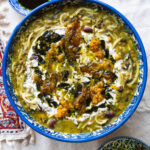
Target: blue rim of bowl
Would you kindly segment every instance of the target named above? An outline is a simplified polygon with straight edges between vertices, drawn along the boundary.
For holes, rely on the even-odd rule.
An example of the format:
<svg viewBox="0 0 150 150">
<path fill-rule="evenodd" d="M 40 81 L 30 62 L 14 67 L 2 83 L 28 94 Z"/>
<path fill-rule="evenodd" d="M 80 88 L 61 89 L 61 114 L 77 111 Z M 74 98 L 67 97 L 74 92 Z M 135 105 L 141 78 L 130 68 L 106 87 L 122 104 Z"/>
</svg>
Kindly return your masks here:
<svg viewBox="0 0 150 150">
<path fill-rule="evenodd" d="M 115 137 L 111 139 L 110 139 L 102 144 L 97 150 L 101 150 L 101 148 L 102 148 L 107 144 L 112 141 L 114 141 L 120 139 L 132 139 L 136 141 L 137 141 L 143 145 L 144 145 L 149 148 L 150 148 L 150 145 L 149 145 L 141 140 L 137 138 L 128 136 L 118 136 L 120 137 Z"/>
<path fill-rule="evenodd" d="M 95 3 L 104 7 L 118 15 L 129 27 L 132 31 L 137 40 L 140 47 L 140 51 L 142 52 L 143 61 L 144 65 L 144 72 L 143 81 L 139 95 L 136 102 L 133 107 L 131 111 L 126 117 L 124 120 L 117 124 L 118 125 L 109 131 L 101 135 L 96 135 L 96 136 L 83 139 L 68 139 L 56 137 L 52 135 L 46 133 L 40 130 L 29 122 L 18 109 L 16 105 L 11 97 L 10 93 L 8 89 L 8 85 L 6 77 L 6 63 L 9 47 L 13 38 L 19 29 L 22 24 L 32 15 L 42 8 L 54 3 L 61 2 L 63 2 L 63 0 L 53 0 L 51 1 L 50 1 L 41 5 L 33 10 L 17 25 L 12 34 L 6 46 L 3 58 L 2 68 L 2 72 L 4 87 L 8 98 L 12 106 L 16 112 L 25 123 L 37 132 L 43 135 L 52 139 L 57 140 L 64 142 L 75 142 L 73 143 L 82 142 L 86 142 L 98 139 L 103 137 L 115 131 L 116 130 L 126 122 L 131 116 L 134 112 L 138 106 L 141 100 L 145 89 L 147 78 L 147 59 L 144 47 L 140 38 L 136 30 L 124 15 L 123 15 L 117 10 L 111 6 L 105 3 L 98 0 L 82 0 L 85 1 Z"/>
<path fill-rule="evenodd" d="M 26 7 L 21 6 L 17 0 L 8 0 L 13 9 L 20 14 L 25 16 L 29 14 L 29 13 L 32 11 L 25 8 Z"/>
</svg>

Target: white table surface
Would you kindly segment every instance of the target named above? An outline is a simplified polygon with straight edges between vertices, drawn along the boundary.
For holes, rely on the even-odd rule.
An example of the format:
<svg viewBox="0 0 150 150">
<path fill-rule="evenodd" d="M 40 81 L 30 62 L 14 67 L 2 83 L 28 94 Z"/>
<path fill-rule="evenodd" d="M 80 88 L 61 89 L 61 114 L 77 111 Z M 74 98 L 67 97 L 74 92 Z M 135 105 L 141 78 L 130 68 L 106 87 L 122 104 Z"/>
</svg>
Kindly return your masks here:
<svg viewBox="0 0 150 150">
<path fill-rule="evenodd" d="M 45 137 L 37 133 L 35 133 L 35 144 L 26 146 L 21 143 L 21 142 L 15 145 L 15 147 L 11 147 L 5 144 L 4 145 L 3 149 L 6 150 L 95 150 L 104 142 L 109 139 L 113 137 L 120 136 L 130 136 L 139 138 L 144 141 L 150 144 L 150 80 L 148 75 L 148 79 L 146 89 L 144 95 L 140 104 L 138 108 L 131 118 L 121 127 L 117 130 L 111 134 L 101 139 L 94 141 L 86 143 L 66 143 L 52 140 Z M 111 5 L 117 9 L 127 17 L 135 27 L 137 30 L 142 40 L 146 50 L 148 61 L 148 65 L 150 62 L 150 0 L 102 0 L 105 2 Z M 10 7 L 10 10 L 8 16 L 9 19 L 12 20 L 11 28 L 10 29 L 9 27 L 10 33 L 13 29 L 19 22 L 23 17 L 16 12 Z M 150 66 L 148 70 L 149 72 L 150 70 Z M 9 5 L 8 2 L 7 5 Z"/>
</svg>

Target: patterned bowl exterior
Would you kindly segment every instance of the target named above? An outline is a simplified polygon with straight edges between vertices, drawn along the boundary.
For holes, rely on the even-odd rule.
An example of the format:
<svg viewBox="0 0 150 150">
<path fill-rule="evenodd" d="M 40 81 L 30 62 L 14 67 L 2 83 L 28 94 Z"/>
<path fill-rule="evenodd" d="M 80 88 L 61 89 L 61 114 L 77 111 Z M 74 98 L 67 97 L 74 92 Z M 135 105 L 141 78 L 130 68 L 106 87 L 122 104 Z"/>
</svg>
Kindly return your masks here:
<svg viewBox="0 0 150 150">
<path fill-rule="evenodd" d="M 150 150 L 150 146 L 145 143 L 142 141 L 136 138 L 130 137 L 117 137 L 115 138 L 114 138 L 101 145 L 98 149 L 99 150 L 125 150 L 123 149 L 130 150 L 135 150 L 139 147 L 143 148 L 141 149 L 144 150 Z"/>
<path fill-rule="evenodd" d="M 15 29 L 9 40 L 9 41 L 6 47 L 3 59 L 3 67 L 2 69 L 4 86 L 8 97 L 10 101 L 10 102 L 14 109 L 24 122 L 36 131 L 43 135 L 44 135 L 50 138 L 62 141 L 71 142 L 84 142 L 94 140 L 105 136 L 109 134 L 117 129 L 124 123 L 128 120 L 133 113 L 137 107 L 142 97 L 145 88 L 147 77 L 147 61 L 145 51 L 142 43 L 140 38 L 138 34 L 134 28 L 131 24 L 122 14 L 112 7 L 98 0 L 73 0 L 75 1 L 67 0 L 53 0 L 40 6 L 27 15 Z M 138 86 L 135 94 L 129 105 L 123 113 L 111 124 L 105 127 L 101 130 L 97 130 L 93 132 L 78 134 L 67 134 L 51 130 L 43 126 L 38 123 L 26 112 L 25 111 L 19 103 L 15 95 L 14 94 L 12 85 L 10 81 L 9 74 L 9 65 L 11 60 L 12 50 L 13 44 L 21 31 L 24 30 L 29 22 L 46 11 L 54 8 L 58 5 L 68 5 L 68 3 L 78 3 L 86 5 L 96 5 L 101 6 L 114 13 L 119 17 L 117 18 L 123 21 L 126 28 L 128 32 L 132 33 L 135 39 L 136 47 L 137 47 L 138 55 L 140 63 L 140 74 Z"/>
</svg>

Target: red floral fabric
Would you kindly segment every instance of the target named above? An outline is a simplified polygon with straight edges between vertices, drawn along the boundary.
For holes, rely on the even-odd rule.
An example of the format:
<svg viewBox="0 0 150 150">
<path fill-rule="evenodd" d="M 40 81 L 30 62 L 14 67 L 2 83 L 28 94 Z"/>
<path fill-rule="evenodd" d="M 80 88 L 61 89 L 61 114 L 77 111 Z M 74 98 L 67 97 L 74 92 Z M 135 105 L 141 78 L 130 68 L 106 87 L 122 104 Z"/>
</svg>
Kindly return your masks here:
<svg viewBox="0 0 150 150">
<path fill-rule="evenodd" d="M 6 95 L 3 84 L 2 77 L 2 59 L 4 47 L 1 40 L 0 41 L 0 133 L 4 133 L 4 132 L 8 133 L 11 132 L 12 133 L 16 132 L 17 134 L 18 130 L 15 129 L 19 129 L 19 131 L 23 131 L 22 130 L 24 125 L 22 124 L 24 124 L 20 119 L 19 117 L 14 110 L 10 104 L 10 103 Z M 14 128 L 14 132 L 13 130 Z"/>
</svg>

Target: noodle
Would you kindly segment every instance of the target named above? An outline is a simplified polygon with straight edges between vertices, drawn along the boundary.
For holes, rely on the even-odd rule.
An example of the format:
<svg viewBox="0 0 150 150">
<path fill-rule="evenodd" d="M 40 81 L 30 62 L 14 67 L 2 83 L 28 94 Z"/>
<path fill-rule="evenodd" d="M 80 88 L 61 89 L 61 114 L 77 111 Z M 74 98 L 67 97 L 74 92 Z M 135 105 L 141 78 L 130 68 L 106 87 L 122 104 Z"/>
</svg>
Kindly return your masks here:
<svg viewBox="0 0 150 150">
<path fill-rule="evenodd" d="M 137 80 L 139 76 L 139 64 L 137 62 L 136 67 L 136 73 L 132 81 L 127 84 L 129 85 L 133 85 Z"/>
<path fill-rule="evenodd" d="M 69 13 L 64 13 L 62 14 L 61 14 L 60 19 L 60 23 L 63 27 L 65 21 L 64 20 L 65 17 L 69 17 Z"/>
<path fill-rule="evenodd" d="M 31 39 L 33 35 L 33 34 L 32 32 L 29 36 L 27 43 L 27 44 L 24 50 L 27 50 L 31 45 Z"/>
<path fill-rule="evenodd" d="M 70 18 L 74 18 L 73 17 L 78 15 L 80 12 L 85 11 L 91 14 L 93 14 L 93 11 L 91 9 L 85 8 L 80 8 L 76 10 L 70 17 Z"/>
</svg>

